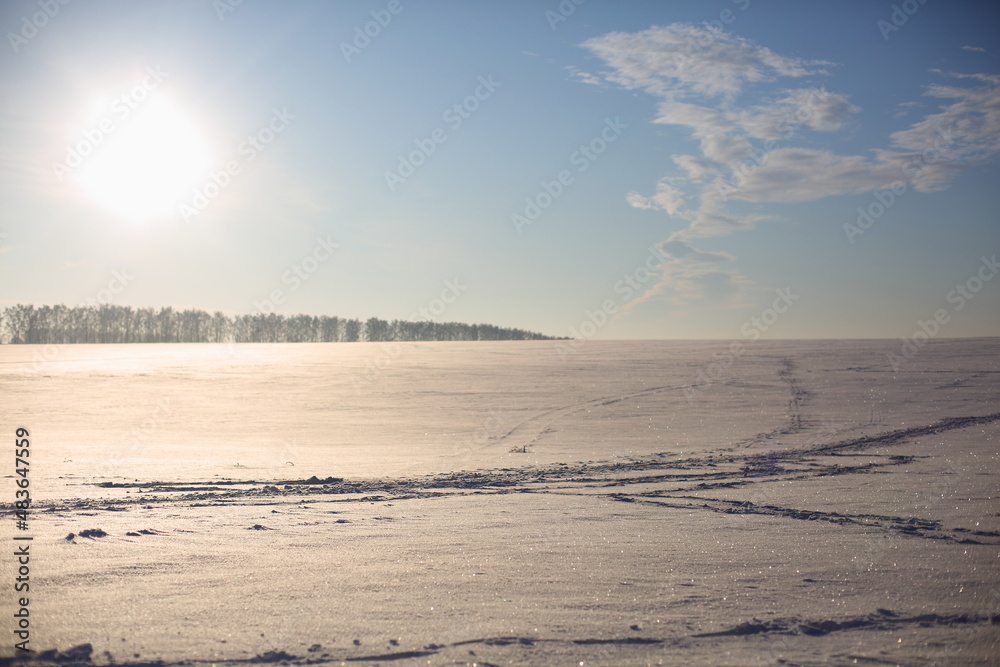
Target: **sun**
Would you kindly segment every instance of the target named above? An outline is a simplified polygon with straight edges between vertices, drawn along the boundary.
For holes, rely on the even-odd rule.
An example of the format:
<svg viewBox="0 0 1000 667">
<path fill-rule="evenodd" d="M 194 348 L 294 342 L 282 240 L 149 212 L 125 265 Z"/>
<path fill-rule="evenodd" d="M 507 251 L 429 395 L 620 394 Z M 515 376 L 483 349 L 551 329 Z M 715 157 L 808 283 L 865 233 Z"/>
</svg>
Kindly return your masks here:
<svg viewBox="0 0 1000 667">
<path fill-rule="evenodd" d="M 192 190 L 200 186 L 211 163 L 210 152 L 196 125 L 163 95 L 145 101 L 106 136 L 100 149 L 87 159 L 75 175 L 77 182 L 88 195 L 109 211 L 128 221 L 140 223 L 177 214 L 181 201 L 190 198 Z"/>
</svg>

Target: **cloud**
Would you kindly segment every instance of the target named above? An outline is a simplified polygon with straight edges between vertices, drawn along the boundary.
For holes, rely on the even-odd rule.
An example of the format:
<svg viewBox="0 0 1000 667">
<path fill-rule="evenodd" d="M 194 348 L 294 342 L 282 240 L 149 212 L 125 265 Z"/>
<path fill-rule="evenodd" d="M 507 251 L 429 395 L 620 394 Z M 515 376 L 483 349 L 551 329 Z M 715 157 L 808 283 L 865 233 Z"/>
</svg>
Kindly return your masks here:
<svg viewBox="0 0 1000 667">
<path fill-rule="evenodd" d="M 686 172 L 687 179 L 695 183 L 701 183 L 718 174 L 718 171 L 714 168 L 706 161 L 695 156 L 682 154 L 673 156 L 673 161 Z"/>
<path fill-rule="evenodd" d="M 846 96 L 829 92 L 821 88 L 802 88 L 785 91 L 785 95 L 768 105 L 759 105 L 746 110 L 731 111 L 727 114 L 734 124 L 753 138 L 762 139 L 786 139 L 799 128 L 806 128 L 818 131 L 832 131 L 839 130 L 851 115 L 862 110 L 850 102 Z"/>
<path fill-rule="evenodd" d="M 672 259 L 707 264 L 727 263 L 735 260 L 734 256 L 728 253 L 716 251 L 702 251 L 681 240 L 676 235 L 656 245 L 657 249 Z"/>
<path fill-rule="evenodd" d="M 874 160 L 861 156 L 841 156 L 825 150 L 797 148 L 779 148 L 769 153 L 758 169 L 748 170 L 748 174 L 739 180 L 738 188 L 730 195 L 734 198 L 754 202 L 807 202 L 834 195 L 856 194 L 876 189 L 883 189 L 903 179 L 903 174 L 899 165 L 889 162 Z"/>
<path fill-rule="evenodd" d="M 699 250 L 681 239 L 679 235 L 675 235 L 656 245 L 665 258 L 660 267 L 660 280 L 644 292 L 624 305 L 616 315 L 615 319 L 625 317 L 641 304 L 652 301 L 663 301 L 678 307 L 684 307 L 706 301 L 734 306 L 745 306 L 747 291 L 751 283 L 738 272 L 727 265 L 734 261 L 735 257 L 725 252 Z"/>
<path fill-rule="evenodd" d="M 670 184 L 669 179 L 664 179 L 657 184 L 655 194 L 651 197 L 647 198 L 636 192 L 629 192 L 626 200 L 634 207 L 642 209 L 659 209 L 671 215 L 677 215 L 683 210 L 684 204 L 683 192 Z"/>
<path fill-rule="evenodd" d="M 911 101 L 896 104 L 897 109 L 892 117 L 899 118 L 907 116 L 912 108 L 918 108 L 922 106 L 919 102 Z"/>
<path fill-rule="evenodd" d="M 914 152 L 920 152 L 945 145 L 951 154 L 951 159 L 968 164 L 980 164 L 1000 153 L 1000 76 L 980 74 L 950 74 L 954 78 L 972 80 L 983 84 L 974 88 L 965 88 L 953 86 L 933 85 L 927 89 L 926 96 L 954 100 L 939 112 L 928 116 L 908 129 L 896 132 L 891 137 L 894 148 Z"/>
<path fill-rule="evenodd" d="M 961 47 L 962 50 L 972 51 L 975 52 L 988 53 L 987 49 L 981 47 L 977 47 L 966 45 Z"/>
<path fill-rule="evenodd" d="M 570 72 L 571 76 L 579 80 L 583 83 L 590 85 L 600 85 L 603 83 L 601 79 L 587 72 L 580 70 L 574 66 L 566 66 L 565 68 Z"/>
<path fill-rule="evenodd" d="M 696 154 L 673 155 L 674 172 L 660 177 L 650 195 L 631 190 L 625 198 L 635 208 L 662 211 L 685 225 L 661 245 L 672 257 L 662 268 L 660 282 L 634 301 L 635 305 L 655 298 L 680 304 L 701 295 L 731 299 L 744 291 L 749 282 L 730 268 L 723 268 L 688 244 L 683 251 L 676 243 L 752 229 L 762 221 L 778 219 L 772 215 L 733 211 L 733 202 L 740 201 L 756 206 L 771 203 L 808 202 L 831 196 L 859 194 L 904 183 L 926 193 L 945 188 L 959 171 L 1000 155 L 1000 76 L 937 72 L 957 85 L 933 84 L 926 88 L 924 96 L 941 102 L 938 111 L 888 136 L 888 145 L 859 154 L 839 154 L 816 144 L 817 134 L 842 131 L 861 110 L 843 93 L 829 91 L 811 80 L 828 75 L 833 63 L 783 56 L 750 41 L 722 31 L 677 22 L 632 33 L 612 32 L 581 44 L 608 66 L 602 81 L 648 94 L 657 100 L 653 124 L 681 127 L 698 143 Z M 900 110 L 918 106 L 918 101 L 897 105 Z"/>
<path fill-rule="evenodd" d="M 728 33 L 676 22 L 664 27 L 655 26 L 637 33 L 612 32 L 586 41 L 582 44 L 614 69 L 606 78 L 627 88 L 642 89 L 651 94 L 663 97 L 694 94 L 711 97 L 734 96 L 748 83 L 770 80 L 777 77 L 799 77 L 822 72 L 818 67 L 829 63 L 779 56 L 768 49 Z"/>
</svg>

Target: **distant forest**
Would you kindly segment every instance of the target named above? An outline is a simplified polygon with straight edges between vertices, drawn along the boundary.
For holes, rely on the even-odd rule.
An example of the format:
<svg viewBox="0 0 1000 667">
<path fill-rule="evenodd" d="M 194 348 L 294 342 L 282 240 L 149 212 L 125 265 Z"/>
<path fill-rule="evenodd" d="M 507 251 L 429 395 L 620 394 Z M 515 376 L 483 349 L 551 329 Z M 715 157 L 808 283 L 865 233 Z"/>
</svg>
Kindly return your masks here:
<svg viewBox="0 0 1000 667">
<path fill-rule="evenodd" d="M 200 310 L 175 310 L 169 307 L 158 309 L 111 305 L 99 305 L 70 307 L 62 305 L 50 306 L 14 305 L 0 311 L 0 342 L 18 344 L 229 343 L 275 343 L 419 341 L 553 340 L 549 336 L 513 328 L 507 328 L 486 324 L 468 324 L 451 322 L 384 320 L 374 317 L 364 321 L 330 316 L 262 314 L 258 313 L 228 316 L 220 312 L 210 313 Z"/>
</svg>

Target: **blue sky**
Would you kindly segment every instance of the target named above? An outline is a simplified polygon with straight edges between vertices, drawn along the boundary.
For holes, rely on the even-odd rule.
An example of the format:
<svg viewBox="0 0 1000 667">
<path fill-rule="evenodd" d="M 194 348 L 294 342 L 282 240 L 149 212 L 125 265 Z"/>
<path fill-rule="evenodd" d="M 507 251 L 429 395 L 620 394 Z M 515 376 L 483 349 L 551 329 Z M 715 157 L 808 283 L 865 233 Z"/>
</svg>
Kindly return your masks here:
<svg viewBox="0 0 1000 667">
<path fill-rule="evenodd" d="M 1000 251 L 998 156 L 1000 152 L 1000 8 L 985 2 L 762 2 L 758 0 L 679 2 L 293 2 L 183 0 L 145 3 L 11 0 L 0 7 L 0 199 L 0 302 L 77 303 L 104 301 L 127 305 L 407 318 L 451 291 L 434 319 L 492 323 L 562 335 L 581 330 L 596 338 L 743 338 L 753 317 L 769 320 L 765 338 L 909 337 L 941 308 L 949 315 L 938 336 L 1000 335 L 1000 282 L 989 260 Z M 775 318 L 776 289 L 795 297 Z"/>
</svg>

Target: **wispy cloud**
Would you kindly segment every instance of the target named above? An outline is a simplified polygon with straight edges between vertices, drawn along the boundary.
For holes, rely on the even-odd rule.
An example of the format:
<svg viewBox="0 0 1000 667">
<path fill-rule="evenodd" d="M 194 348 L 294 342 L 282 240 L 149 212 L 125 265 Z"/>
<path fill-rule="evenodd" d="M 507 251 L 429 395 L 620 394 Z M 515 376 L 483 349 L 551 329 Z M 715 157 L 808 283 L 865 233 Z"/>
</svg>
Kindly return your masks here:
<svg viewBox="0 0 1000 667">
<path fill-rule="evenodd" d="M 813 82 L 829 74 L 835 65 L 824 61 L 785 57 L 739 36 L 681 23 L 631 33 L 613 32 L 582 43 L 610 68 L 600 74 L 603 81 L 646 93 L 658 100 L 653 123 L 684 128 L 698 143 L 698 153 L 672 156 L 675 169 L 658 179 L 651 194 L 629 191 L 627 201 L 636 208 L 661 210 L 684 225 L 661 244 L 668 257 L 658 282 L 626 308 L 654 299 L 678 303 L 712 295 L 739 304 L 750 282 L 731 267 L 721 268 L 735 257 L 705 254 L 689 245 L 689 241 L 749 229 L 774 215 L 747 212 L 747 205 L 733 207 L 736 200 L 752 204 L 816 201 L 827 196 L 864 193 L 904 182 L 922 192 L 944 189 L 958 171 L 1000 154 L 1000 76 L 937 73 L 974 84 L 970 87 L 937 84 L 927 87 L 926 96 L 944 101 L 939 112 L 889 136 L 888 146 L 857 155 L 843 155 L 816 146 L 816 134 L 841 131 L 861 109 L 844 94 L 832 92 Z M 927 150 L 946 151 L 948 159 L 924 160 L 918 170 L 911 167 Z"/>
<path fill-rule="evenodd" d="M 962 50 L 972 51 L 975 52 L 988 53 L 987 49 L 980 47 L 978 47 L 967 45 L 961 47 Z"/>
<path fill-rule="evenodd" d="M 822 71 L 819 66 L 829 64 L 822 61 L 809 61 L 783 57 L 745 39 L 680 22 L 663 27 L 653 27 L 637 33 L 613 32 L 584 42 L 583 46 L 601 58 L 614 69 L 608 76 L 609 80 L 629 88 L 638 88 L 662 97 L 692 94 L 711 97 L 736 96 L 746 83 L 770 80 L 779 77 L 800 77 Z"/>
<path fill-rule="evenodd" d="M 590 73 L 581 70 L 574 66 L 571 65 L 564 68 L 569 71 L 571 76 L 586 84 L 593 85 L 600 85 L 604 82 L 600 78 Z"/>
<path fill-rule="evenodd" d="M 653 300 L 664 301 L 678 308 L 682 308 L 707 301 L 717 305 L 726 305 L 736 307 L 746 306 L 746 294 L 751 285 L 749 281 L 728 265 L 736 259 L 733 255 L 725 252 L 700 250 L 675 236 L 655 245 L 665 259 L 661 265 L 661 279 L 645 292 L 624 305 L 617 317 L 626 316 L 640 304 Z"/>
<path fill-rule="evenodd" d="M 896 105 L 896 111 L 892 116 L 896 118 L 904 117 L 910 114 L 912 109 L 921 107 L 922 106 L 919 102 L 913 101 L 906 101 L 908 102 L 903 102 Z"/>
</svg>

